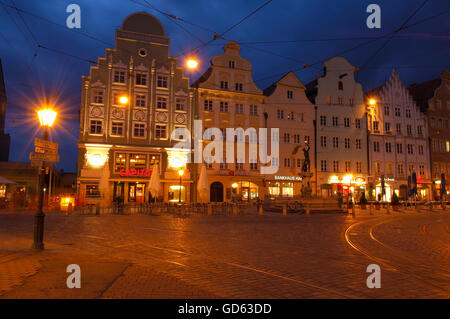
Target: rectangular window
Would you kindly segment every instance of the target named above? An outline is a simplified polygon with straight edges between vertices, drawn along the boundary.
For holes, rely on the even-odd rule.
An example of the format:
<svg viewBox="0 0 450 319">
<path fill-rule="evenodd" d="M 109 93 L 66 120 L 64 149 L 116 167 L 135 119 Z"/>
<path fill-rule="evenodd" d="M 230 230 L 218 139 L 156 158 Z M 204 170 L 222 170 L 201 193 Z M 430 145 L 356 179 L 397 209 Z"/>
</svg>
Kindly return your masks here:
<svg viewBox="0 0 450 319">
<path fill-rule="evenodd" d="M 134 137 L 144 137 L 145 135 L 145 124 L 143 123 L 134 123 L 133 134 Z"/>
<path fill-rule="evenodd" d="M 345 147 L 346 149 L 350 149 L 350 138 L 345 138 L 344 143 L 345 143 Z"/>
<path fill-rule="evenodd" d="M 295 118 L 295 113 L 293 112 L 289 112 L 288 115 L 287 119 L 290 120 L 294 120 Z"/>
<path fill-rule="evenodd" d="M 257 169 L 258 171 L 258 163 L 250 163 L 250 170 L 256 171 Z"/>
<path fill-rule="evenodd" d="M 287 98 L 289 99 L 293 99 L 293 91 L 289 90 L 287 90 Z"/>
<path fill-rule="evenodd" d="M 405 112 L 406 119 L 407 118 L 411 118 L 411 110 L 410 109 L 406 109 Z"/>
<path fill-rule="evenodd" d="M 284 111 L 282 110 L 277 110 L 277 119 L 284 119 Z"/>
<path fill-rule="evenodd" d="M 386 142 L 385 146 L 386 150 L 387 153 L 391 153 L 391 143 L 390 142 Z"/>
<path fill-rule="evenodd" d="M 326 148 L 327 146 L 327 138 L 326 136 L 322 136 L 321 135 L 320 140 L 321 147 Z"/>
<path fill-rule="evenodd" d="M 356 164 L 356 169 L 357 173 L 361 173 L 362 171 L 362 163 L 361 161 L 357 161 Z"/>
<path fill-rule="evenodd" d="M 420 176 L 425 176 L 425 166 L 423 165 L 419 165 L 419 172 Z"/>
<path fill-rule="evenodd" d="M 361 120 L 360 119 L 356 119 L 356 120 L 355 124 L 356 128 L 360 129 L 361 127 Z"/>
<path fill-rule="evenodd" d="M 147 84 L 147 75 L 144 73 L 136 73 L 135 84 L 137 85 L 146 86 Z"/>
<path fill-rule="evenodd" d="M 338 96 L 338 104 L 341 105 L 343 104 L 343 97 L 342 96 Z"/>
<path fill-rule="evenodd" d="M 373 144 L 374 148 L 374 152 L 380 152 L 380 146 L 378 141 L 374 141 Z"/>
<path fill-rule="evenodd" d="M 235 68 L 235 61 L 229 61 L 229 68 Z"/>
<path fill-rule="evenodd" d="M 157 99 L 157 108 L 160 109 L 167 109 L 167 99 L 166 97 L 158 96 Z"/>
<path fill-rule="evenodd" d="M 348 117 L 344 118 L 344 127 L 350 127 L 350 118 L 346 118 Z"/>
<path fill-rule="evenodd" d="M 305 143 L 310 144 L 310 136 L 305 136 Z"/>
<path fill-rule="evenodd" d="M 355 145 L 356 149 L 361 149 L 361 139 L 357 138 L 355 142 Z"/>
<path fill-rule="evenodd" d="M 407 125 L 407 134 L 408 136 L 412 136 L 412 129 L 411 125 Z"/>
<path fill-rule="evenodd" d="M 351 172 L 351 162 L 349 161 L 345 161 L 345 172 Z"/>
<path fill-rule="evenodd" d="M 220 81 L 220 88 L 223 89 L 228 89 L 228 82 L 226 81 Z"/>
<path fill-rule="evenodd" d="M 168 88 L 168 76 L 164 76 L 160 75 L 161 76 L 157 76 L 157 87 L 162 88 Z"/>
<path fill-rule="evenodd" d="M 407 150 L 408 154 L 413 154 L 413 144 L 407 144 Z"/>
<path fill-rule="evenodd" d="M 333 137 L 333 148 L 338 148 L 339 146 L 339 137 Z"/>
<path fill-rule="evenodd" d="M 244 109 L 243 104 L 236 104 L 235 107 L 235 113 L 238 114 L 244 114 Z"/>
<path fill-rule="evenodd" d="M 398 135 L 401 135 L 402 134 L 402 130 L 401 125 L 400 123 L 396 123 L 396 131 Z"/>
<path fill-rule="evenodd" d="M 228 113 L 228 102 L 222 102 L 221 100 L 220 105 L 220 112 L 224 113 Z"/>
<path fill-rule="evenodd" d="M 389 116 L 390 114 L 390 110 L 389 106 L 385 106 L 384 109 L 384 115 Z"/>
<path fill-rule="evenodd" d="M 295 134 L 293 135 L 294 137 L 294 143 L 296 144 L 300 144 L 301 142 L 301 136 L 299 134 Z"/>
<path fill-rule="evenodd" d="M 352 98 L 349 98 L 349 105 L 352 105 L 350 106 L 354 105 L 354 98 L 350 97 Z"/>
<path fill-rule="evenodd" d="M 104 99 L 104 92 L 101 90 L 94 90 L 93 93 L 93 103 L 98 104 L 103 104 Z"/>
<path fill-rule="evenodd" d="M 98 120 L 91 120 L 90 123 L 90 134 L 102 134 L 102 121 Z"/>
<path fill-rule="evenodd" d="M 386 121 L 385 126 L 384 128 L 386 133 L 390 133 L 391 129 L 390 124 L 391 123 L 387 122 Z"/>
<path fill-rule="evenodd" d="M 419 125 L 417 128 L 418 132 L 418 136 L 422 137 L 423 135 L 423 130 L 422 126 Z"/>
<path fill-rule="evenodd" d="M 297 168 L 302 168 L 302 160 L 301 159 L 297 159 Z"/>
<path fill-rule="evenodd" d="M 338 126 L 338 117 L 332 117 L 332 125 L 334 126 Z"/>
<path fill-rule="evenodd" d="M 155 125 L 155 138 L 161 139 L 165 139 L 167 135 L 166 125 Z"/>
<path fill-rule="evenodd" d="M 377 121 L 373 121 L 373 128 L 374 132 L 378 133 L 379 131 L 379 122 Z"/>
<path fill-rule="evenodd" d="M 112 94 L 113 98 L 113 102 L 112 100 L 113 105 L 123 105 L 120 102 L 120 98 L 121 96 L 125 96 L 126 94 L 122 92 L 115 92 Z"/>
<path fill-rule="evenodd" d="M 398 155 L 399 154 L 402 154 L 403 152 L 403 144 L 399 144 L 399 142 L 396 146 Z"/>
<path fill-rule="evenodd" d="M 205 100 L 204 103 L 204 110 L 207 111 L 212 112 L 213 108 L 213 101 L 211 100 Z"/>
<path fill-rule="evenodd" d="M 418 147 L 418 151 L 419 155 L 423 155 L 424 153 L 424 149 L 423 145 L 419 145 Z"/>
<path fill-rule="evenodd" d="M 114 75 L 113 82 L 118 83 L 125 83 L 125 71 L 114 71 Z"/>
<path fill-rule="evenodd" d="M 327 160 L 321 160 L 320 165 L 321 163 L 321 171 L 326 172 L 327 170 Z"/>
<path fill-rule="evenodd" d="M 290 143 L 290 134 L 288 133 L 284 133 L 284 143 Z"/>
<path fill-rule="evenodd" d="M 397 166 L 397 171 L 398 175 L 399 175 L 403 176 L 404 172 L 404 167 L 403 163 L 399 163 Z"/>
<path fill-rule="evenodd" d="M 122 122 L 118 122 L 114 121 L 112 122 L 111 131 L 111 135 L 120 136 L 124 135 L 123 134 L 123 129 L 124 123 Z"/>
<path fill-rule="evenodd" d="M 89 198 L 99 197 L 100 196 L 99 185 L 97 184 L 86 184 L 86 197 Z"/>
<path fill-rule="evenodd" d="M 223 170 L 227 169 L 227 163 L 220 163 L 220 166 L 219 166 L 221 170 Z"/>
<path fill-rule="evenodd" d="M 333 162 L 333 172 L 339 172 L 339 161 L 335 160 Z"/>
<path fill-rule="evenodd" d="M 174 108 L 178 111 L 182 111 L 186 110 L 186 99 L 182 98 L 176 98 L 176 108 Z"/>
<path fill-rule="evenodd" d="M 258 109 L 257 105 L 250 105 L 250 115 L 253 116 L 257 116 L 258 114 Z"/>
<path fill-rule="evenodd" d="M 396 117 L 400 117 L 401 116 L 401 112 L 399 107 L 396 107 L 395 110 L 395 115 Z"/>
<path fill-rule="evenodd" d="M 320 125 L 325 126 L 326 126 L 326 116 L 322 115 L 320 117 Z"/>
<path fill-rule="evenodd" d="M 135 99 L 135 106 L 138 107 L 146 107 L 146 95 L 142 94 L 136 94 Z"/>
<path fill-rule="evenodd" d="M 125 169 L 126 167 L 126 154 L 124 153 L 115 153 L 114 166 L 114 171 L 115 173 L 119 173 L 121 169 Z"/>
<path fill-rule="evenodd" d="M 238 163 L 236 159 L 235 168 L 237 170 L 242 170 L 244 169 L 243 164 L 244 163 Z"/>
<path fill-rule="evenodd" d="M 145 154 L 129 154 L 129 168 L 132 169 L 146 169 L 147 163 L 147 155 Z"/>
<path fill-rule="evenodd" d="M 235 90 L 238 91 L 243 91 L 243 84 L 241 83 L 235 83 Z"/>
</svg>

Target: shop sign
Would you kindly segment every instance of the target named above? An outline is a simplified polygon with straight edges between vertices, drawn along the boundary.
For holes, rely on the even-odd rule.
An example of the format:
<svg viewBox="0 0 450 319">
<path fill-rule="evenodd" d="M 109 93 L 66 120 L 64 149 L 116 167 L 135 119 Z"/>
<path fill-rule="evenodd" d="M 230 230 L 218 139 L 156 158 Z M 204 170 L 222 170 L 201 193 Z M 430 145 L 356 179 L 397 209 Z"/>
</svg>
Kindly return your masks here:
<svg viewBox="0 0 450 319">
<path fill-rule="evenodd" d="M 277 180 L 286 180 L 297 181 L 301 181 L 302 179 L 302 177 L 294 176 L 274 176 L 274 179 Z"/>
<path fill-rule="evenodd" d="M 385 177 L 384 180 L 386 182 L 394 182 L 395 180 L 396 179 L 392 178 Z M 381 177 L 380 176 L 379 181 L 381 181 Z"/>
<path fill-rule="evenodd" d="M 123 177 L 127 177 L 131 176 L 136 177 L 150 177 L 151 175 L 152 170 L 150 169 L 122 169 L 119 171 L 119 175 Z"/>
</svg>

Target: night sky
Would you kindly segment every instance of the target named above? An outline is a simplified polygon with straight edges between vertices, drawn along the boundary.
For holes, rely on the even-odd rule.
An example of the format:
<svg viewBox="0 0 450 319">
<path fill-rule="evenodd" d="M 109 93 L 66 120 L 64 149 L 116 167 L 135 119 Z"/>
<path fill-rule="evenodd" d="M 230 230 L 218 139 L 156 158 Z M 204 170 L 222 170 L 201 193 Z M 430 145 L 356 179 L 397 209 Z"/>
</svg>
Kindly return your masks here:
<svg viewBox="0 0 450 319">
<path fill-rule="evenodd" d="M 220 34 L 267 0 L 147 0 L 157 9 L 180 17 L 203 28 L 180 21 L 176 24 L 166 16 L 148 7 L 144 0 L 0 0 L 0 51 L 5 77 L 8 99 L 6 131 L 12 135 L 10 161 L 28 161 L 29 152 L 33 150 L 34 136 L 41 136 L 34 111 L 47 93 L 59 96 L 57 103 L 58 115 L 56 127 L 51 131 L 51 139 L 60 143 L 59 151 L 61 160 L 56 167 L 75 172 L 77 159 L 78 119 L 77 113 L 80 105 L 81 75 L 89 73 L 89 63 L 83 59 L 97 61 L 97 57 L 104 55 L 105 48 L 113 47 L 115 30 L 130 13 L 146 10 L 161 20 L 171 41 L 171 55 L 176 56 L 201 44 L 197 38 L 205 42 L 213 38 L 212 30 Z M 263 89 L 278 79 L 285 72 L 302 68 L 303 63 L 312 63 L 327 59 L 374 37 L 389 33 L 401 26 L 412 13 L 420 6 L 423 0 L 347 0 L 339 1 L 274 0 L 224 36 L 228 40 L 241 42 L 241 54 L 252 62 L 254 79 L 259 88 Z M 400 75 L 406 84 L 418 83 L 438 77 L 442 71 L 450 66 L 450 13 L 438 17 L 399 32 L 372 60 L 366 62 L 385 42 L 386 38 L 341 55 L 357 66 L 366 65 L 358 74 L 357 80 L 362 83 L 365 90 L 382 85 L 392 72 L 392 67 L 398 67 Z M 450 2 L 446 0 L 431 0 L 406 24 L 411 24 L 446 10 L 450 10 Z M 64 27 L 67 17 L 66 8 L 71 2 L 81 6 L 81 28 L 76 31 L 88 34 L 98 40 L 87 38 Z M 209 60 L 215 55 L 221 53 L 225 40 L 218 39 L 200 51 L 201 68 L 190 76 L 195 80 L 209 65 Z M 381 29 L 369 29 L 366 25 L 366 8 L 371 2 L 381 6 Z M 321 64 L 295 72 L 305 85 L 321 72 Z M 41 48 L 34 55 L 38 44 L 82 59 L 78 59 Z M 28 12 L 20 14 L 5 5 L 13 5 Z M 273 41 L 309 40 L 292 42 L 275 42 Z M 57 24 L 47 22 L 37 16 L 52 21 Z"/>
</svg>

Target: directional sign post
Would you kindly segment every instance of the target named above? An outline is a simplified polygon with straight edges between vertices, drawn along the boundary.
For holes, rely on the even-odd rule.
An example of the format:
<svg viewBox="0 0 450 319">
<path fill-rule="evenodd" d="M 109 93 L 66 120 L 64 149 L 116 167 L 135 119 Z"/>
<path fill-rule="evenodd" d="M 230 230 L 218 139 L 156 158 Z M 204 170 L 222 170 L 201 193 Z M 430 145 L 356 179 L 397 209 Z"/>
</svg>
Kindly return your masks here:
<svg viewBox="0 0 450 319">
<path fill-rule="evenodd" d="M 35 138 L 35 152 L 30 153 L 30 160 L 35 163 L 40 162 L 46 161 L 47 162 L 59 162 L 58 148 L 58 144 L 54 142 L 49 141 L 37 138 Z"/>
<path fill-rule="evenodd" d="M 33 152 L 31 153 L 30 154 L 30 160 L 33 161 L 38 161 L 55 162 L 59 162 L 59 158 L 58 154 L 46 153 L 37 153 Z"/>
</svg>

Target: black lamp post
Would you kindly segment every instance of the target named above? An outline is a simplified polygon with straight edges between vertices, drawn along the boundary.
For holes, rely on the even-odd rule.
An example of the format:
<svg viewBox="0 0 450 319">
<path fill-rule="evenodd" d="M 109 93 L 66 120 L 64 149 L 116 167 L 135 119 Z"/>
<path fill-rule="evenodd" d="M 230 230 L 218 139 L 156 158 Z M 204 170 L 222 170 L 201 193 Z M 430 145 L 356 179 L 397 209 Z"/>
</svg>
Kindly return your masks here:
<svg viewBox="0 0 450 319">
<path fill-rule="evenodd" d="M 180 177 L 179 190 L 179 203 L 181 203 L 181 195 L 182 181 L 182 177 L 184 173 L 184 171 L 183 170 L 179 170 L 178 173 Z"/>
<path fill-rule="evenodd" d="M 44 250 L 43 236 L 44 238 L 44 221 L 45 215 L 43 211 L 44 188 L 45 172 L 45 160 L 40 168 L 39 177 L 38 202 L 37 210 L 34 219 L 34 240 L 32 248 L 38 250 Z M 43 139 L 47 141 L 48 139 L 48 128 L 52 126 L 54 121 L 56 117 L 56 112 L 48 109 L 38 111 L 38 115 L 40 123 L 44 130 L 43 135 Z"/>
</svg>

